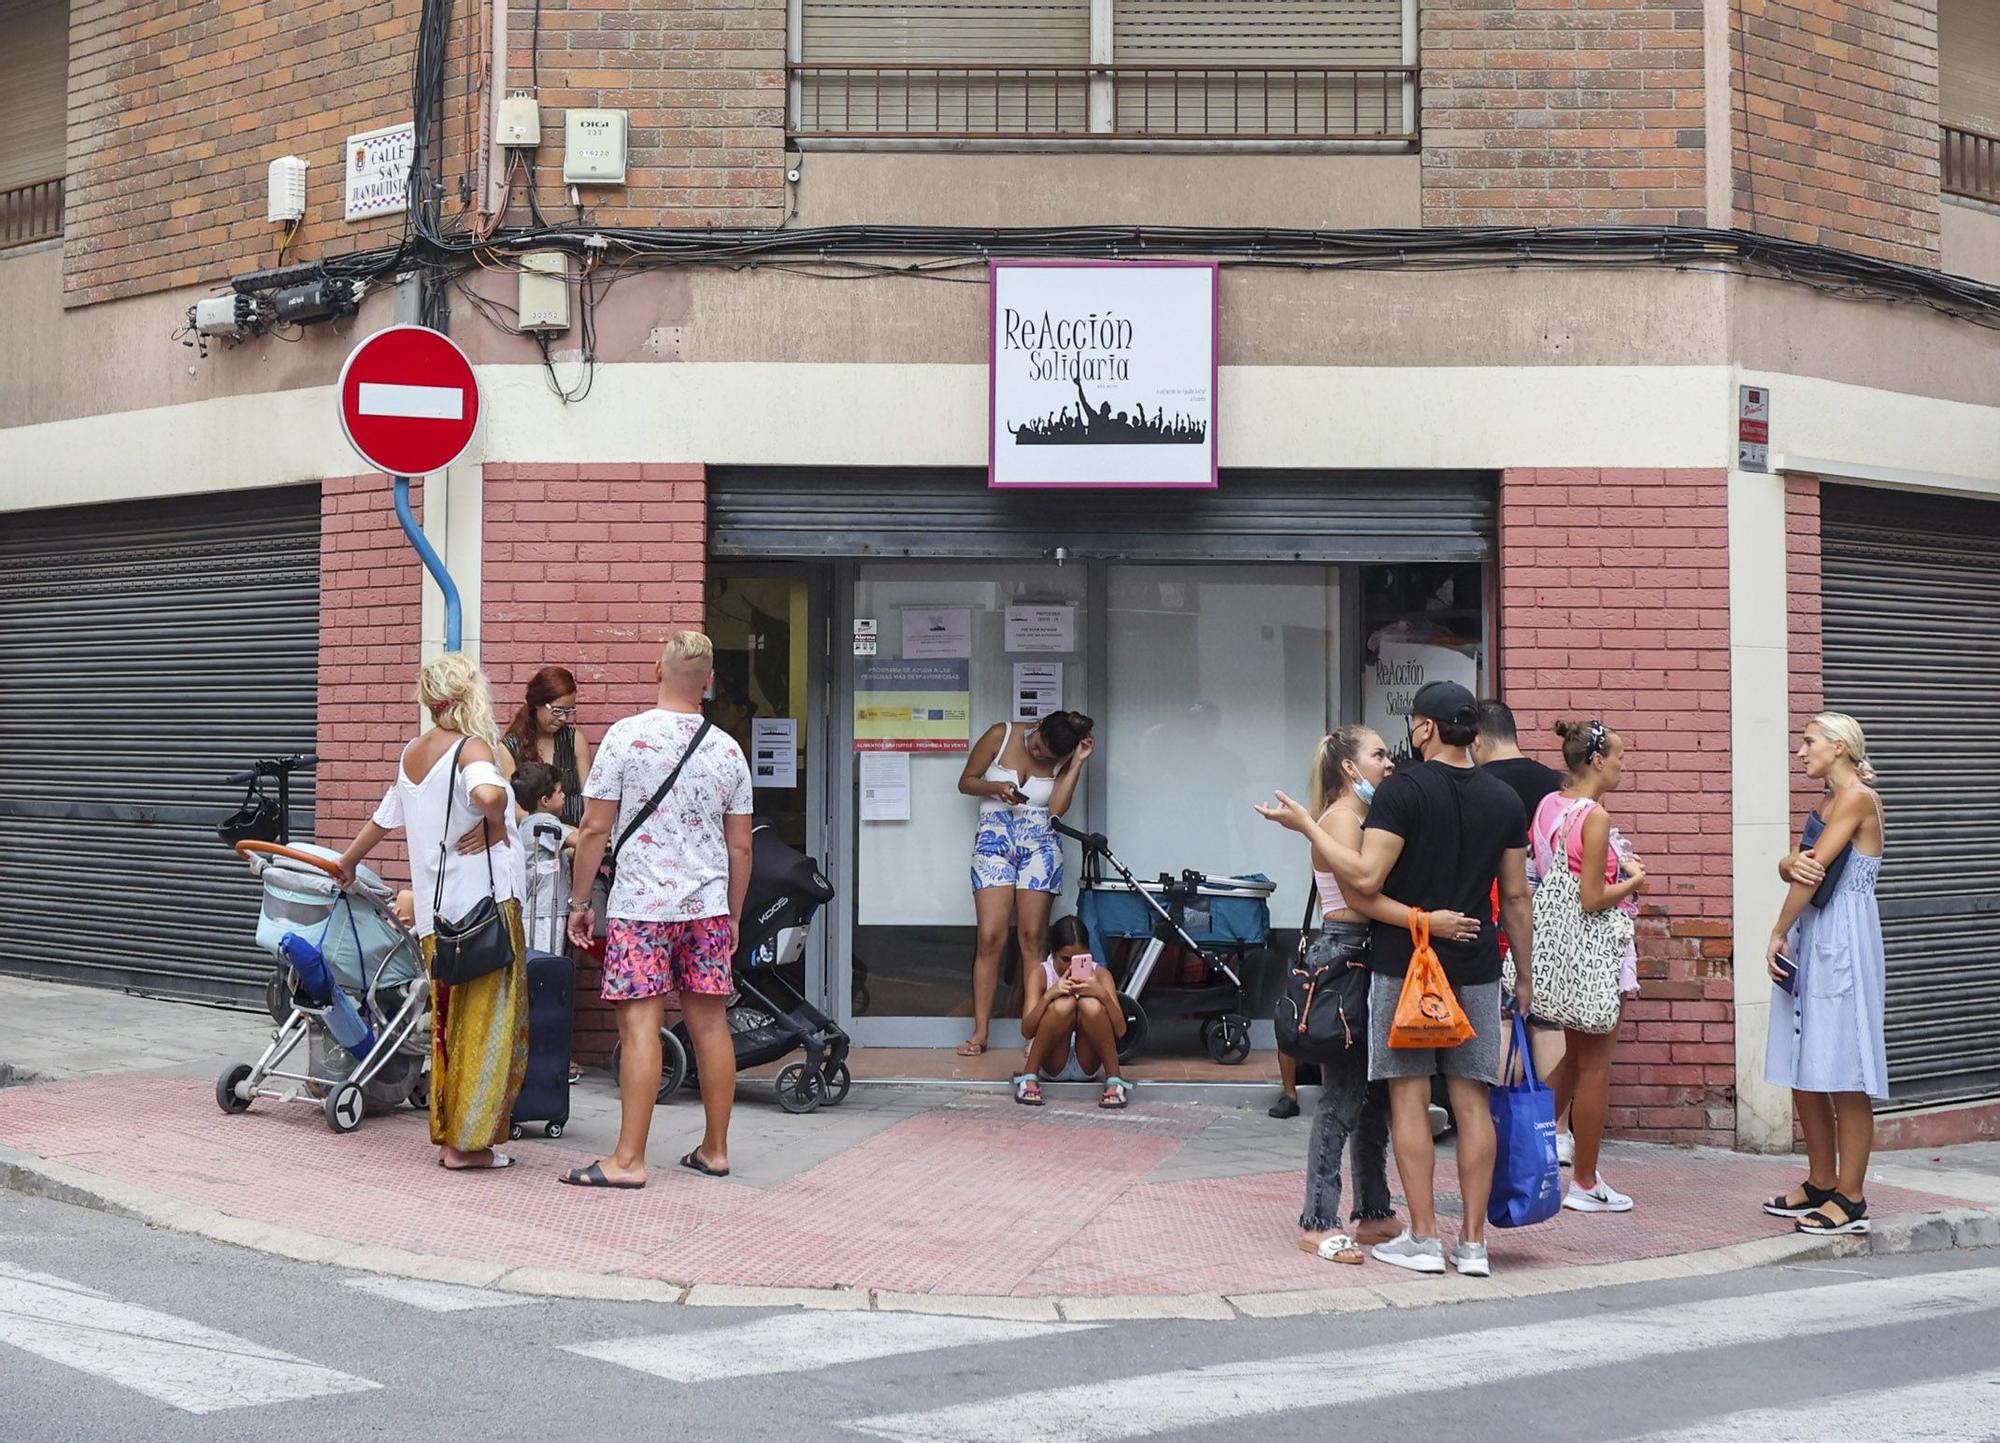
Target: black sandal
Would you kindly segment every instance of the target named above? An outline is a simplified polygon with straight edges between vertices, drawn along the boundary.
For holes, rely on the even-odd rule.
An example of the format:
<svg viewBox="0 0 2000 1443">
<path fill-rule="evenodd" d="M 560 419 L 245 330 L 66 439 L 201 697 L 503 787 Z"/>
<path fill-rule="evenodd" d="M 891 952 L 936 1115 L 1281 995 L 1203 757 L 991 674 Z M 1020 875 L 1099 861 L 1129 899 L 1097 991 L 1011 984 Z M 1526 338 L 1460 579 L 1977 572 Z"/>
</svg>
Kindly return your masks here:
<svg viewBox="0 0 2000 1443">
<path fill-rule="evenodd" d="M 1795 1222 L 1795 1232 L 1817 1236 L 1833 1236 L 1869 1233 L 1873 1227 L 1867 1216 L 1866 1199 L 1850 1200 L 1836 1191 L 1826 1200 L 1839 1208 L 1845 1215 L 1845 1221 L 1836 1223 L 1823 1207 L 1807 1214 Z"/>
<path fill-rule="evenodd" d="M 1818 1187 L 1807 1181 L 1800 1184 L 1796 1190 L 1804 1194 L 1806 1201 L 1799 1205 L 1791 1204 L 1791 1192 L 1776 1196 L 1763 1205 L 1763 1212 L 1774 1217 L 1798 1219 L 1806 1216 L 1835 1196 L 1835 1189 Z"/>
</svg>

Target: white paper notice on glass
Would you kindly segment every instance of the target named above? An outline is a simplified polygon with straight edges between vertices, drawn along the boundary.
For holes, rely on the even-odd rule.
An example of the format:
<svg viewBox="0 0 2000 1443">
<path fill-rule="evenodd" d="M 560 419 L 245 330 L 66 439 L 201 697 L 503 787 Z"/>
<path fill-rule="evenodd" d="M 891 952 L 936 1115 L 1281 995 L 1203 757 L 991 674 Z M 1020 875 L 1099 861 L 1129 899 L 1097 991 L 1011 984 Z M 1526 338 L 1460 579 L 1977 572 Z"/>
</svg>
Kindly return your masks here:
<svg viewBox="0 0 2000 1443">
<path fill-rule="evenodd" d="M 751 724 L 751 768 L 754 788 L 794 789 L 798 784 L 797 751 L 797 721 L 792 718 L 755 718 Z"/>
<path fill-rule="evenodd" d="M 972 628 L 970 608 L 945 608 L 941 609 L 903 608 L 902 613 L 903 659 L 962 659 L 971 657 Z"/>
<path fill-rule="evenodd" d="M 1017 603 L 1008 605 L 1005 612 L 1005 651 L 1010 652 L 1053 652 L 1067 653 L 1075 651 L 1075 605 Z"/>
<path fill-rule="evenodd" d="M 1014 720 L 1033 723 L 1063 708 L 1062 684 L 1063 664 L 1058 662 L 1036 663 L 1017 662 L 1013 666 Z"/>
<path fill-rule="evenodd" d="M 865 822 L 907 821 L 911 819 L 911 775 L 910 752 L 858 752 L 860 801 L 860 820 Z"/>
</svg>

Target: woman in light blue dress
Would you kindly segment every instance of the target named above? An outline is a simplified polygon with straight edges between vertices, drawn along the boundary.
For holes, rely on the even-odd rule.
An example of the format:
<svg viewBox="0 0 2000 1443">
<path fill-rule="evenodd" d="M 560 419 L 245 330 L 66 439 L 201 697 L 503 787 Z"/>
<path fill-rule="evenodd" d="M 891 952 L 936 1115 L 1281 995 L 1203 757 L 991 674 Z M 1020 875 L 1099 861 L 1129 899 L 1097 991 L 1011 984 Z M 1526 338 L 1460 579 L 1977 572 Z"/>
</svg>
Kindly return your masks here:
<svg viewBox="0 0 2000 1443">
<path fill-rule="evenodd" d="M 1874 1130 L 1873 1100 L 1887 1097 L 1884 1027 L 1885 958 L 1875 888 L 1883 858 L 1883 816 L 1861 726 L 1849 715 L 1825 712 L 1807 725 L 1798 754 L 1809 777 L 1826 787 L 1797 848 L 1779 866 L 1789 892 L 1766 951 L 1773 982 L 1766 1081 L 1792 1089 L 1809 1160 L 1806 1182 L 1763 1205 L 1770 1215 L 1795 1218 L 1797 1231 L 1825 1235 L 1868 1232 L 1864 1185 Z"/>
</svg>

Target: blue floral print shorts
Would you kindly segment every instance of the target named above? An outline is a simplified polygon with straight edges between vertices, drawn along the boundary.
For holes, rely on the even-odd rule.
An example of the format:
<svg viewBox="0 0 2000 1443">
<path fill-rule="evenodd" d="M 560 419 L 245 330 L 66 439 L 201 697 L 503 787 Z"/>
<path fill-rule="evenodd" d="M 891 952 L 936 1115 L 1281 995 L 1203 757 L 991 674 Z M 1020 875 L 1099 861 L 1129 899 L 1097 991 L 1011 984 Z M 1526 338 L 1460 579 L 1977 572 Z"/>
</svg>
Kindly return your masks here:
<svg viewBox="0 0 2000 1443">
<path fill-rule="evenodd" d="M 1003 886 L 1058 895 L 1064 886 L 1064 857 L 1059 837 L 1051 830 L 1048 810 L 1039 808 L 1009 809 L 983 812 L 976 835 L 971 865 L 971 884 L 974 891 Z"/>
</svg>

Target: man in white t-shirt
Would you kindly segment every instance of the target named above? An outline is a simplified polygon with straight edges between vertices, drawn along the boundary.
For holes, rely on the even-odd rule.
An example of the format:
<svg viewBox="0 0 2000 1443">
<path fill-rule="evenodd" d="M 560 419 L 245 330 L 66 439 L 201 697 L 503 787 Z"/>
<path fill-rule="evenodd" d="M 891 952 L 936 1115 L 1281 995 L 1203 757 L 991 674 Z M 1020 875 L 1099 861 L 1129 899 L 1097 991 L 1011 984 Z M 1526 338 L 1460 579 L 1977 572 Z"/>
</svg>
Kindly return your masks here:
<svg viewBox="0 0 2000 1443">
<path fill-rule="evenodd" d="M 704 723 L 700 704 L 713 676 L 713 643 L 702 632 L 681 631 L 668 638 L 658 665 L 658 707 L 613 724 L 598 749 L 584 788 L 586 807 L 576 841 L 574 876 L 592 878 L 615 839 L 630 834 L 615 856 L 615 880 L 610 893 L 602 996 L 616 1005 L 621 1049 L 621 1130 L 614 1154 L 562 1178 L 573 1185 L 624 1188 L 643 1187 L 647 1175 L 646 1146 L 662 1074 L 660 1034 L 668 995 L 678 992 L 702 1083 L 706 1128 L 701 1144 L 681 1159 L 681 1165 L 710 1176 L 728 1175 L 727 1135 L 737 1069 L 725 1005 L 734 989 L 731 967 L 751 865 L 752 781 L 742 750 L 727 734 Z M 590 946 L 594 921 L 586 896 L 570 902 L 569 939 L 581 948 Z M 678 767 L 678 777 L 650 814 L 646 806 Z"/>
</svg>

